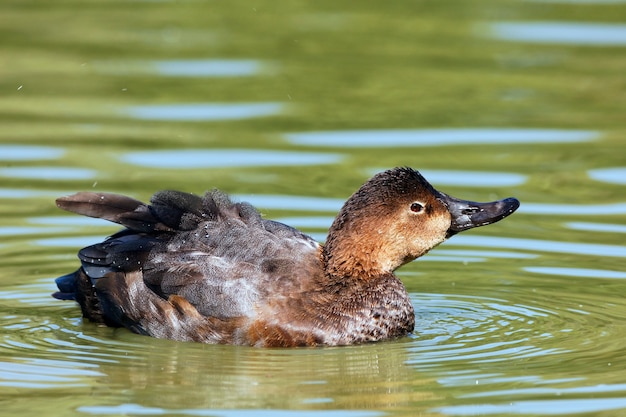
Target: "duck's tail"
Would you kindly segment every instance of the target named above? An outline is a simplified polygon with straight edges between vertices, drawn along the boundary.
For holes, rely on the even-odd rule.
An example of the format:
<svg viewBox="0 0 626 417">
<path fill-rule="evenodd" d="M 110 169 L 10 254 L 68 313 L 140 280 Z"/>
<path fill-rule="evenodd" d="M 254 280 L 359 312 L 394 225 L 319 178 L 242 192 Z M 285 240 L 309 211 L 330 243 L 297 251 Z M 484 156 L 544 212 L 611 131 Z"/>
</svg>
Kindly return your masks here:
<svg viewBox="0 0 626 417">
<path fill-rule="evenodd" d="M 62 300 L 76 300 L 76 275 L 78 271 L 74 272 L 57 278 L 56 277 L 55 282 L 59 290 L 51 295 L 55 298 Z"/>
<path fill-rule="evenodd" d="M 111 325 L 106 321 L 95 289 L 92 282 L 82 267 L 74 272 L 57 278 L 55 282 L 59 290 L 51 295 L 55 298 L 62 300 L 75 300 L 80 305 L 83 317 L 97 323 Z"/>
</svg>

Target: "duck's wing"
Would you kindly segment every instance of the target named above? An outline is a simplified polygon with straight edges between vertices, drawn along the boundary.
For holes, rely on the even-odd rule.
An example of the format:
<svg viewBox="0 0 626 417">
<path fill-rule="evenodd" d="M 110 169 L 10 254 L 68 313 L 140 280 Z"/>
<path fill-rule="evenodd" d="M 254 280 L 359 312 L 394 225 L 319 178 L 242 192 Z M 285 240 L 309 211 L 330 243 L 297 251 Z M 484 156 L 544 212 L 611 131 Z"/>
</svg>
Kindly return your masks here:
<svg viewBox="0 0 626 417">
<path fill-rule="evenodd" d="M 202 197 L 175 191 L 163 191 L 154 195 L 149 205 L 124 196 L 98 193 L 82 193 L 60 199 L 56 202 L 61 208 L 88 216 L 103 218 L 124 225 L 125 229 L 101 243 L 84 248 L 78 253 L 83 267 L 76 274 L 75 281 L 88 281 L 97 301 L 94 306 L 107 322 L 128 327 L 139 333 L 147 333 L 159 337 L 163 326 L 171 326 L 172 317 L 184 316 L 186 320 L 176 319 L 179 324 L 190 320 L 198 326 L 198 317 L 204 317 L 204 327 L 207 320 L 230 321 L 254 316 L 256 308 L 266 302 L 267 297 L 280 296 L 277 292 L 300 292 L 302 283 L 298 279 L 298 270 L 320 270 L 319 246 L 314 240 L 295 229 L 277 222 L 262 219 L 257 210 L 247 203 L 232 203 L 226 194 L 215 190 Z M 82 288 L 83 295 L 77 298 L 86 316 L 98 318 L 98 314 L 86 314 L 82 299 L 89 289 Z"/>
<path fill-rule="evenodd" d="M 160 244 L 151 251 L 150 256 L 143 266 L 143 281 L 165 297 L 173 295 L 181 296 L 188 301 L 204 316 L 226 318 L 243 316 L 254 317 L 257 308 L 271 298 L 278 298 L 284 293 L 301 292 L 307 276 L 321 271 L 318 243 L 298 230 L 278 222 L 263 219 L 256 209 L 247 203 L 232 203 L 223 193 L 213 192 L 204 197 L 205 205 L 212 208 L 211 214 L 204 212 L 203 220 L 190 230 L 180 230 L 169 238 L 166 244 Z"/>
</svg>

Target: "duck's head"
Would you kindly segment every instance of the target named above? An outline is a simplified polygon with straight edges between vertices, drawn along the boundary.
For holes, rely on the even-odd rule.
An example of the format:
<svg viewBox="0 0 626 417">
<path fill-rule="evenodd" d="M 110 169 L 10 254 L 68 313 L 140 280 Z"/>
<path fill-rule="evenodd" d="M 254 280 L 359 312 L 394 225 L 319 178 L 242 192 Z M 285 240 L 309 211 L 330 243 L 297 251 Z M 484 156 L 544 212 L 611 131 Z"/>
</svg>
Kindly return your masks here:
<svg viewBox="0 0 626 417">
<path fill-rule="evenodd" d="M 438 191 L 418 172 L 409 168 L 396 168 L 378 174 L 365 183 L 344 205 L 330 229 L 324 252 L 327 273 L 337 276 L 369 277 L 390 273 L 403 264 L 419 257 L 451 236 L 465 230 L 494 223 L 513 213 L 519 206 L 519 201 L 514 197 L 487 203 L 479 203 L 457 199 Z"/>
</svg>

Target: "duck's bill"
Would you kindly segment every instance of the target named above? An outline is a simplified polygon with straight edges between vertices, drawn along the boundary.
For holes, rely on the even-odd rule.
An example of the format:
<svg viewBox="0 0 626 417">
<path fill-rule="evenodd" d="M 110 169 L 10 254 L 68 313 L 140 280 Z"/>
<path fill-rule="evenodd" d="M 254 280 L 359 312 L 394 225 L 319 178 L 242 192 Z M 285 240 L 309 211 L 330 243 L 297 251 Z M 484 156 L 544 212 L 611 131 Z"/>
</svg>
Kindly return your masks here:
<svg viewBox="0 0 626 417">
<path fill-rule="evenodd" d="M 440 200 L 447 206 L 452 218 L 450 228 L 448 232 L 448 237 L 465 230 L 494 223 L 510 215 L 520 206 L 520 202 L 514 198 L 508 198 L 492 202 L 485 203 L 481 203 L 457 199 L 440 192 Z"/>
</svg>

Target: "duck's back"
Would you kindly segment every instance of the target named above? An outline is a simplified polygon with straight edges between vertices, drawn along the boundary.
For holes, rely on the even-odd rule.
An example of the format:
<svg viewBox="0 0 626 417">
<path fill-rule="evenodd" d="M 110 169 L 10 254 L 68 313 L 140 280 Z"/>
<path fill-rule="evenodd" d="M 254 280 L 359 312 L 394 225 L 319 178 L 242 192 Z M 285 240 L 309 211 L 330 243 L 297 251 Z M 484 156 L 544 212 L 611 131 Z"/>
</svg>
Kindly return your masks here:
<svg viewBox="0 0 626 417">
<path fill-rule="evenodd" d="M 80 214 L 107 219 L 123 225 L 125 229 L 101 243 L 84 248 L 78 253 L 83 267 L 74 273 L 59 279 L 59 298 L 71 298 L 73 291 L 86 317 L 109 325 L 126 326 L 139 333 L 184 340 L 195 340 L 196 336 L 214 342 L 237 342 L 243 321 L 251 321 L 272 300 L 307 291 L 315 277 L 322 274 L 319 244 L 297 230 L 281 223 L 262 219 L 257 210 L 247 203 L 234 203 L 224 194 L 216 190 L 202 197 L 175 191 L 162 191 L 153 196 L 149 205 L 127 197 L 109 194 L 81 193 L 57 201 L 60 207 Z M 198 326 L 212 327 L 204 333 L 198 331 Z"/>
</svg>

